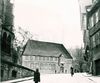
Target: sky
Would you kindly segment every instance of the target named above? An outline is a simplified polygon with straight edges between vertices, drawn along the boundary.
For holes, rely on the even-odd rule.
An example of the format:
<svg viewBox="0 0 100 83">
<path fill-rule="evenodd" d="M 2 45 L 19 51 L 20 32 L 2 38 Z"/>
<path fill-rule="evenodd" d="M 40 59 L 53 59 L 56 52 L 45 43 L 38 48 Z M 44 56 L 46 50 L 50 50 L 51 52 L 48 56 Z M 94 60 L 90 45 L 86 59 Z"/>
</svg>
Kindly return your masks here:
<svg viewBox="0 0 100 83">
<path fill-rule="evenodd" d="M 70 48 L 72 48 L 81 47 L 83 43 L 82 33 L 80 25 L 80 12 L 79 7 L 78 0 L 14 0 L 14 23 L 15 27 L 19 27 L 19 26 L 25 30 L 28 30 L 33 35 L 33 39 L 39 40 L 42 41 L 50 42 L 61 43 L 65 45 L 65 47 Z"/>
</svg>

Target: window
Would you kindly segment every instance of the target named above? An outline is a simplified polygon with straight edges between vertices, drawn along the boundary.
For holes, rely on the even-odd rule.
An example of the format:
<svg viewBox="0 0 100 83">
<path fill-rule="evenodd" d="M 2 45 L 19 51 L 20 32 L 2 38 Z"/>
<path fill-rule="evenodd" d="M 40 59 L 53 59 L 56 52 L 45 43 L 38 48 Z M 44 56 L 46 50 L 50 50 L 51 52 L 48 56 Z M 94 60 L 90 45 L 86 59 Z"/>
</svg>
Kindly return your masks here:
<svg viewBox="0 0 100 83">
<path fill-rule="evenodd" d="M 99 20 L 99 12 L 98 10 L 95 14 L 96 18 L 96 24 Z"/>
<path fill-rule="evenodd" d="M 100 31 L 98 32 L 94 35 L 92 36 L 91 41 L 91 45 L 93 48 L 100 44 Z"/>
<path fill-rule="evenodd" d="M 98 31 L 97 36 L 97 43 L 99 46 L 100 42 L 100 31 Z"/>
<path fill-rule="evenodd" d="M 35 60 L 39 59 L 37 58 L 39 57 L 35 56 Z"/>
<path fill-rule="evenodd" d="M 43 60 L 43 57 L 41 57 L 41 60 Z"/>
<path fill-rule="evenodd" d="M 96 46 L 95 41 L 95 34 L 92 38 L 93 43 L 93 47 L 95 47 Z"/>
<path fill-rule="evenodd" d="M 49 60 L 49 57 L 47 57 L 47 60 Z"/>
<path fill-rule="evenodd" d="M 57 58 L 55 58 L 55 61 L 57 61 Z"/>
<path fill-rule="evenodd" d="M 93 27 L 94 26 L 93 15 L 91 18 L 91 27 Z"/>
<path fill-rule="evenodd" d="M 6 41 L 7 43 L 7 35 L 5 31 L 3 34 L 2 41 L 1 45 L 2 45 L 1 49 L 6 52 L 6 48 L 7 44 Z"/>
<path fill-rule="evenodd" d="M 9 53 L 10 55 L 11 49 L 11 37 L 10 34 L 7 38 L 7 53 Z"/>
<path fill-rule="evenodd" d="M 5 76 L 4 75 L 4 70 L 1 69 L 1 77 Z"/>
<path fill-rule="evenodd" d="M 12 73 L 12 77 L 17 77 L 17 71 L 13 70 Z"/>
<path fill-rule="evenodd" d="M 25 56 L 25 60 L 29 60 L 30 56 Z"/>
<path fill-rule="evenodd" d="M 33 60 L 33 56 L 30 56 L 30 60 Z"/>
<path fill-rule="evenodd" d="M 39 60 L 41 60 L 41 56 L 39 56 Z"/>
<path fill-rule="evenodd" d="M 45 60 L 45 57 L 43 57 L 43 60 Z"/>
<path fill-rule="evenodd" d="M 34 63 L 31 63 L 30 66 L 30 68 L 34 68 Z"/>
<path fill-rule="evenodd" d="M 99 45 L 100 43 L 100 30 L 99 32 Z"/>
<path fill-rule="evenodd" d="M 53 61 L 55 61 L 55 57 L 53 57 Z"/>
<path fill-rule="evenodd" d="M 92 28 L 91 27 L 91 18 L 89 18 L 88 29 Z"/>
<path fill-rule="evenodd" d="M 28 66 L 28 62 L 26 61 L 24 61 L 24 65 L 27 66 Z"/>
<path fill-rule="evenodd" d="M 83 15 L 83 17 L 82 22 L 83 20 L 82 25 L 83 29 L 86 29 L 86 15 Z"/>
<path fill-rule="evenodd" d="M 35 56 L 32 56 L 33 60 L 35 60 Z"/>
<path fill-rule="evenodd" d="M 53 57 L 50 57 L 50 61 L 53 61 Z"/>
<path fill-rule="evenodd" d="M 100 44 L 99 43 L 99 33 L 100 32 L 96 33 L 96 45 Z"/>
<path fill-rule="evenodd" d="M 93 38 L 92 36 L 90 42 L 91 40 L 91 46 L 93 49 Z"/>
<path fill-rule="evenodd" d="M 99 7 L 98 13 L 99 17 L 99 21 L 100 19 L 100 9 Z"/>
</svg>

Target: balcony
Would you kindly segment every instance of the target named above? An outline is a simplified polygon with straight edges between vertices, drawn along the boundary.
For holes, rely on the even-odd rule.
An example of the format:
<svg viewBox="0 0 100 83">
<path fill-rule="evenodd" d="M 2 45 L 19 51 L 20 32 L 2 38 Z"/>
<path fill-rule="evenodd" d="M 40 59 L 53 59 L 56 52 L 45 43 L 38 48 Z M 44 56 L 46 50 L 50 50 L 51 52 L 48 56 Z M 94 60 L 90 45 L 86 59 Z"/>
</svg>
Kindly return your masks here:
<svg viewBox="0 0 100 83">
<path fill-rule="evenodd" d="M 91 36 L 97 32 L 100 28 L 100 21 L 99 19 L 98 23 L 95 24 L 89 31 L 90 36 Z"/>
</svg>

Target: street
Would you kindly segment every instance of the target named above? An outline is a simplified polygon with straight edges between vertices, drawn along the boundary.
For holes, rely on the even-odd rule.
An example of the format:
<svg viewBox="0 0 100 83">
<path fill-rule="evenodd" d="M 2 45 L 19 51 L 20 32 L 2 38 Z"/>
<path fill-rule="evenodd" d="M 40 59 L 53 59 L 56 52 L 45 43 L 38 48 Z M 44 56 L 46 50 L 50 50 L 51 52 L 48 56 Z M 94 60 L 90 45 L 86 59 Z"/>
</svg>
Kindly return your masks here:
<svg viewBox="0 0 100 83">
<path fill-rule="evenodd" d="M 41 82 L 39 83 L 98 83 L 90 79 L 87 79 L 89 78 L 84 76 L 81 74 L 78 73 L 74 74 L 74 75 L 72 78 L 70 74 L 47 74 L 41 75 Z M 32 80 L 26 80 L 28 81 L 18 82 L 21 83 L 34 83 L 34 81 Z"/>
</svg>

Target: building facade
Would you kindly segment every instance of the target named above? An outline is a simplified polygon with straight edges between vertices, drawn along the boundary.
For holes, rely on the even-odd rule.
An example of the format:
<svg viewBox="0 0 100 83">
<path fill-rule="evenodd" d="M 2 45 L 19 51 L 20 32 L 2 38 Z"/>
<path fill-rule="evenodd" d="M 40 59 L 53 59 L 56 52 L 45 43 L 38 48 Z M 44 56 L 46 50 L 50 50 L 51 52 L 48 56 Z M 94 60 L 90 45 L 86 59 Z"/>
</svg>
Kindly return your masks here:
<svg viewBox="0 0 100 83">
<path fill-rule="evenodd" d="M 91 61 L 89 61 L 87 56 L 90 54 L 88 53 L 89 51 L 90 42 L 89 37 L 89 30 L 87 28 L 87 11 L 90 10 L 92 4 L 92 0 L 87 0 L 89 1 L 85 0 L 79 0 L 80 14 L 80 19 L 81 23 L 80 21 L 81 25 L 81 29 L 83 32 L 83 36 L 84 50 L 83 54 L 84 56 L 83 55 L 85 63 L 84 65 L 86 65 L 86 70 L 85 68 L 86 71 L 84 72 L 89 72 L 90 70 L 90 64 L 89 66 L 90 62 Z"/>
<path fill-rule="evenodd" d="M 89 4 L 85 4 L 83 8 L 85 12 L 81 12 L 81 26 L 83 31 L 84 37 L 83 36 L 84 44 L 85 54 L 84 58 L 86 62 L 87 66 L 87 69 L 88 73 L 92 73 L 94 75 L 100 75 L 100 0 L 89 0 L 90 2 Z"/>
<path fill-rule="evenodd" d="M 89 44 L 90 50 L 90 56 L 91 56 L 90 60 L 92 60 L 91 65 L 91 71 L 93 74 L 94 75 L 100 75 L 100 0 L 93 0 L 93 3 L 91 7 L 90 11 L 87 12 L 87 29 L 89 30 L 89 34 L 90 46 Z"/>
<path fill-rule="evenodd" d="M 13 47 L 13 41 L 15 36 L 13 32 L 13 16 L 14 18 L 13 14 L 12 10 L 13 12 L 13 4 L 9 1 L 11 0 L 0 0 L 0 81 L 11 80 L 13 79 L 20 78 L 27 76 L 32 76 L 34 73 L 34 71 L 30 69 L 29 69 L 17 64 L 18 59 L 18 55 L 17 52 Z"/>
<path fill-rule="evenodd" d="M 37 67 L 39 69 L 41 73 L 66 73 L 64 72 L 68 73 L 69 73 L 69 70 L 72 65 L 72 58 L 71 56 L 62 44 L 61 44 L 46 42 L 31 40 L 29 40 L 26 45 L 26 47 L 23 53 L 22 58 L 22 65 L 31 69 L 36 70 Z M 68 72 L 67 71 L 68 69 Z"/>
</svg>

